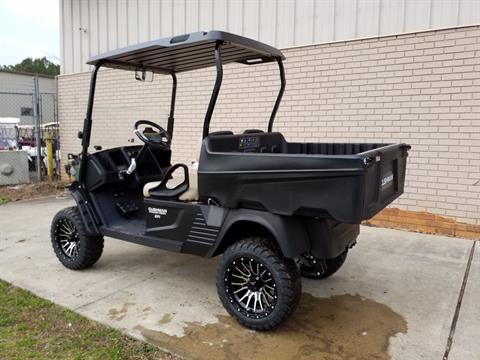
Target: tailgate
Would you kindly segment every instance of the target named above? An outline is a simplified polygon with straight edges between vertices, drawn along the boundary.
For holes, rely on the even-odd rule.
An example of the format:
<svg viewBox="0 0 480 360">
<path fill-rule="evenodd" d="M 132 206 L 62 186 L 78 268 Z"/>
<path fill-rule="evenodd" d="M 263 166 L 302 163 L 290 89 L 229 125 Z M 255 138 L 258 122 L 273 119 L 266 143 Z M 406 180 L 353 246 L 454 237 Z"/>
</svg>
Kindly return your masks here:
<svg viewBox="0 0 480 360">
<path fill-rule="evenodd" d="M 365 193 L 362 219 L 368 219 L 372 217 L 388 205 L 403 193 L 404 189 L 406 162 L 410 145 L 402 143 L 389 145 L 364 152 L 359 154 L 367 165 L 364 188 Z"/>
</svg>

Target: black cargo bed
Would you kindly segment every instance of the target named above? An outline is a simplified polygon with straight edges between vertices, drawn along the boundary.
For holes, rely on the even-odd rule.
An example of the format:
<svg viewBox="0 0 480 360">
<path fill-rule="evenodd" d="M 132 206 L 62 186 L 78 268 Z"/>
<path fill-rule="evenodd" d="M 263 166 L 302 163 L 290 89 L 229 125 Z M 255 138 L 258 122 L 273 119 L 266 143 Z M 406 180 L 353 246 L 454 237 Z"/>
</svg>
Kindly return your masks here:
<svg viewBox="0 0 480 360">
<path fill-rule="evenodd" d="M 341 222 L 358 223 L 373 216 L 403 193 L 407 153 L 409 146 L 405 144 L 326 143 L 288 143 L 280 133 L 262 133 L 258 132 L 239 135 L 227 134 L 211 135 L 203 141 L 199 172 L 199 193 L 202 200 L 213 199 L 224 207 L 234 208 L 239 207 L 253 208 L 283 215 L 300 215 L 334 219 Z"/>
</svg>

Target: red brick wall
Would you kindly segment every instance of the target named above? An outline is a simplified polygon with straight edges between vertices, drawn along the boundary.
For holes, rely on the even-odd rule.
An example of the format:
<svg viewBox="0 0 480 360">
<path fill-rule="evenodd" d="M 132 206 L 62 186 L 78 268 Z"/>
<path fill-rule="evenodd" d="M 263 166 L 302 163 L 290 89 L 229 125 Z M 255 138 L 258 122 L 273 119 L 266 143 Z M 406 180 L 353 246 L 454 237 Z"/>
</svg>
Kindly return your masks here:
<svg viewBox="0 0 480 360">
<path fill-rule="evenodd" d="M 406 230 L 430 234 L 444 235 L 464 238 L 476 240 L 480 240 L 480 226 L 459 222 L 454 219 L 426 212 L 418 212 L 403 210 L 396 208 L 387 208 L 378 214 L 373 218 L 365 222 L 366 225 Z"/>
</svg>

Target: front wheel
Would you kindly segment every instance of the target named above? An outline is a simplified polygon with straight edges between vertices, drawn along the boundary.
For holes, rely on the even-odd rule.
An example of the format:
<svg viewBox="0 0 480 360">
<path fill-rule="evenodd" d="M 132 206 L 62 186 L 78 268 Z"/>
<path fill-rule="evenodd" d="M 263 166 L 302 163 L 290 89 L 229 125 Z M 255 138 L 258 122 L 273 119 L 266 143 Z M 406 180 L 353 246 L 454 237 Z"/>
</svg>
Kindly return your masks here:
<svg viewBox="0 0 480 360">
<path fill-rule="evenodd" d="M 283 258 L 267 239 L 261 238 L 247 238 L 230 246 L 223 255 L 217 269 L 217 291 L 225 309 L 242 325 L 254 330 L 271 330 L 287 319 L 293 312 L 298 304 L 301 293 L 301 279 L 294 260 Z"/>
<path fill-rule="evenodd" d="M 104 240 L 102 236 L 93 236 L 87 233 L 79 212 L 78 207 L 71 207 L 62 210 L 57 213 L 54 218 L 51 225 L 51 240 L 53 249 L 60 262 L 66 267 L 73 270 L 81 270 L 92 266 L 102 256 Z"/>
</svg>

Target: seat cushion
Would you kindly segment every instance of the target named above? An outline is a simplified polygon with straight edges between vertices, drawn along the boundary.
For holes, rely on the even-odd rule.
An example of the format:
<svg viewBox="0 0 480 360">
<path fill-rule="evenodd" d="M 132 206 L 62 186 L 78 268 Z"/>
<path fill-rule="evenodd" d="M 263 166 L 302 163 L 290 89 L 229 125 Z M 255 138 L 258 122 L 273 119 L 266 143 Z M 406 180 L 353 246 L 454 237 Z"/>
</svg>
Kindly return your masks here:
<svg viewBox="0 0 480 360">
<path fill-rule="evenodd" d="M 159 185 L 160 185 L 161 181 L 152 181 L 154 182 L 149 182 L 144 185 L 143 190 L 143 196 L 146 197 L 150 197 L 150 190 L 151 190 Z"/>
<path fill-rule="evenodd" d="M 189 174 L 189 186 L 188 190 L 183 193 L 178 197 L 180 201 L 198 201 L 198 177 L 196 172 Z M 150 197 L 150 191 L 159 185 L 162 181 L 156 181 L 150 182 L 145 184 L 143 188 L 143 193 L 144 197 Z M 177 176 L 176 178 L 175 176 L 166 183 L 169 188 L 173 188 L 177 186 L 182 183 L 184 177 Z"/>
</svg>

